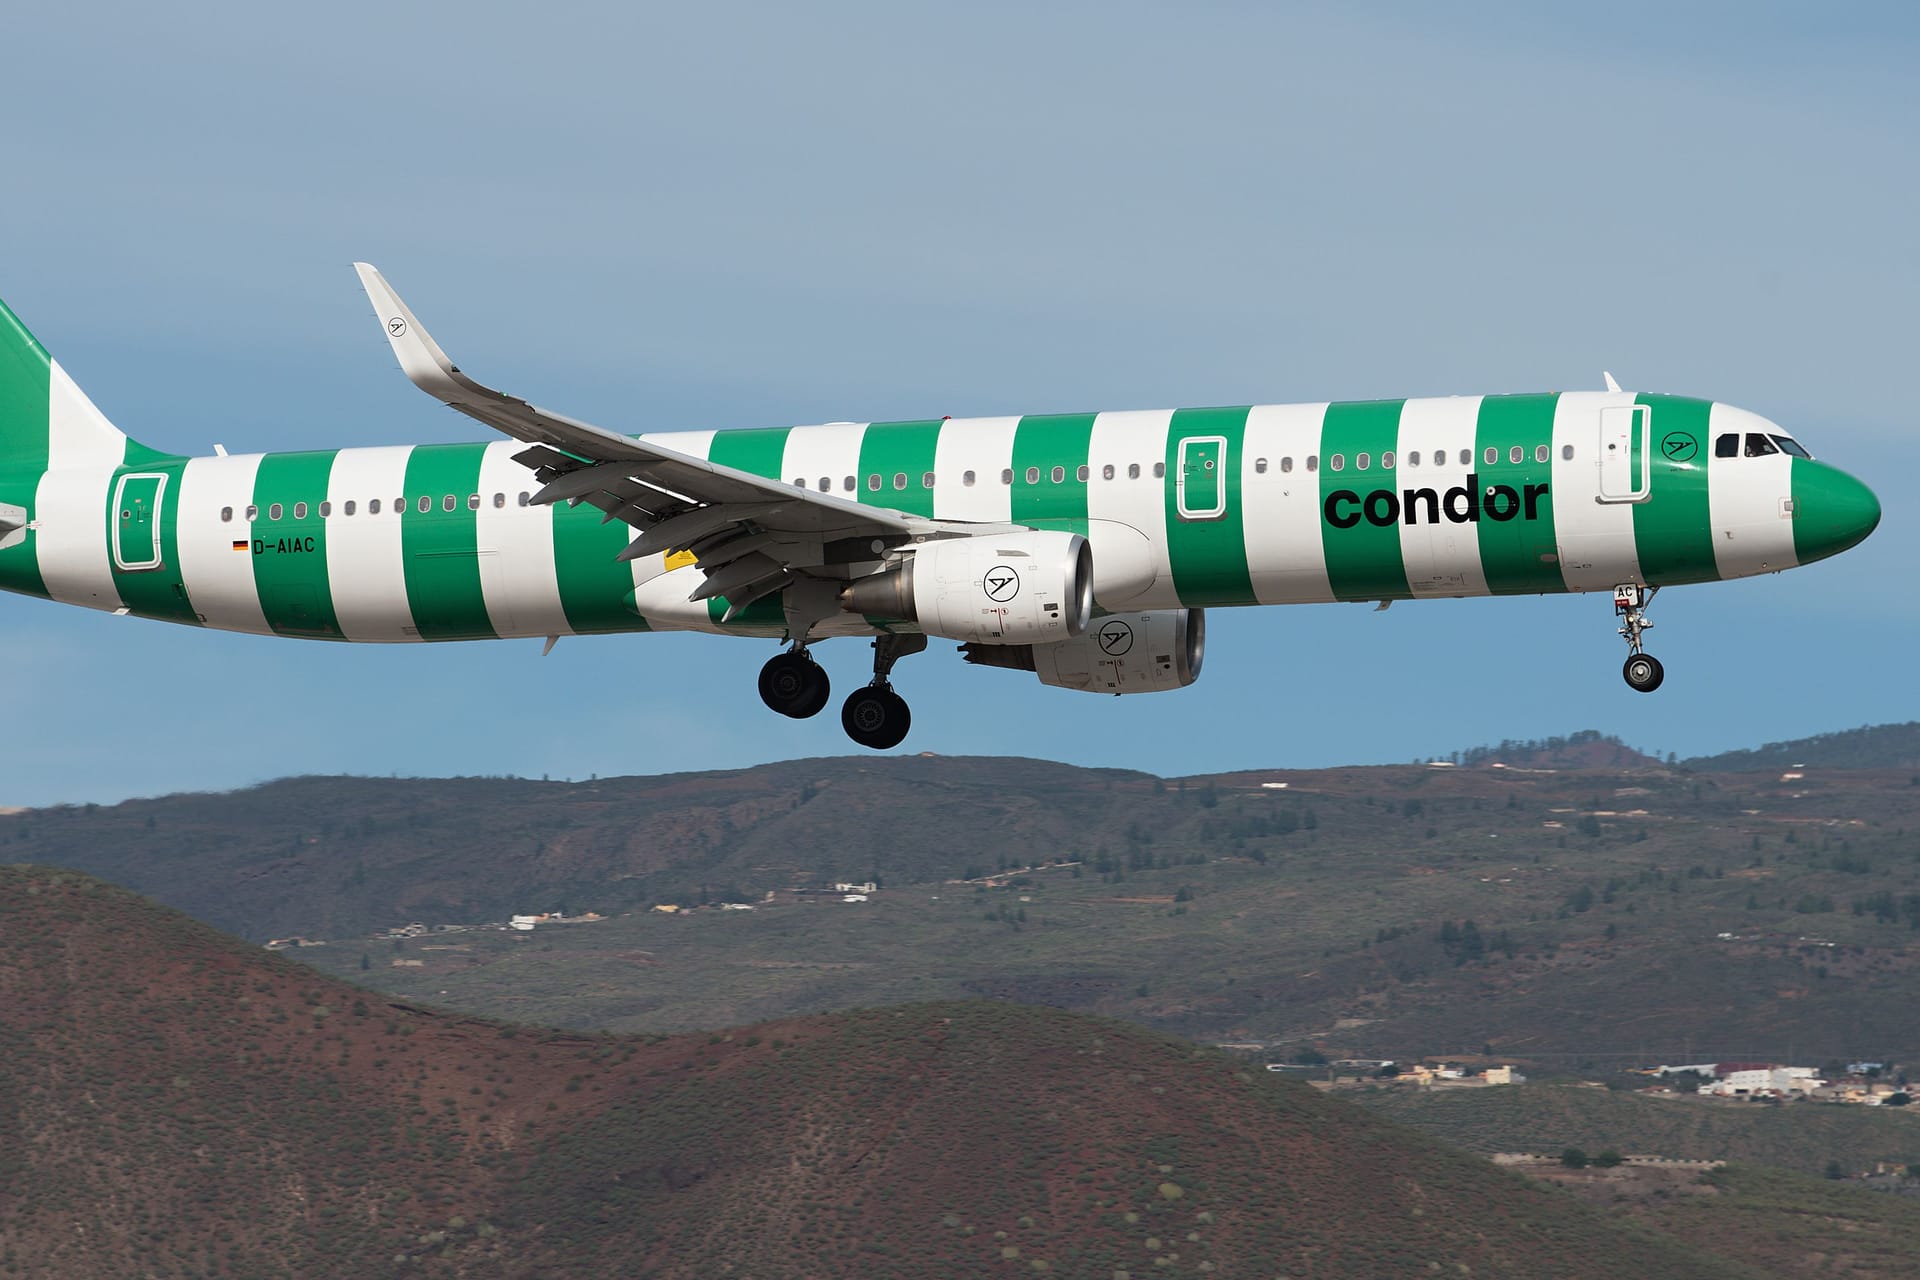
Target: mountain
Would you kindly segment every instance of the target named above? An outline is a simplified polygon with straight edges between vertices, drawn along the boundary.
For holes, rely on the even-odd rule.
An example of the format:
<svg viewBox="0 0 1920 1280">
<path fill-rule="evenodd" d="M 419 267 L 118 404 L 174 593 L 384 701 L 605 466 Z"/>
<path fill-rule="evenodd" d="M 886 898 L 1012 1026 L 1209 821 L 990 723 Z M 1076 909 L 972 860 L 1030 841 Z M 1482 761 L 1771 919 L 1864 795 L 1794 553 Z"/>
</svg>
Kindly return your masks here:
<svg viewBox="0 0 1920 1280">
<path fill-rule="evenodd" d="M 12 1275 L 262 1277 L 806 1275 L 812 1277 L 1227 1275 L 1309 1274 L 1327 1280 L 1413 1272 L 1515 1278 L 1752 1276 L 1344 1103 L 1160 1034 L 1048 1009 L 981 1001 L 910 1005 L 682 1037 L 575 1036 L 440 1013 L 337 983 L 89 876 L 9 866 L 0 878 L 0 1267 Z"/>
<path fill-rule="evenodd" d="M 1920 722 L 1865 727 L 1765 745 L 1756 749 L 1731 751 L 1685 761 L 1685 768 L 1718 772 L 1805 767 L 1837 769 L 1920 769 Z"/>
</svg>

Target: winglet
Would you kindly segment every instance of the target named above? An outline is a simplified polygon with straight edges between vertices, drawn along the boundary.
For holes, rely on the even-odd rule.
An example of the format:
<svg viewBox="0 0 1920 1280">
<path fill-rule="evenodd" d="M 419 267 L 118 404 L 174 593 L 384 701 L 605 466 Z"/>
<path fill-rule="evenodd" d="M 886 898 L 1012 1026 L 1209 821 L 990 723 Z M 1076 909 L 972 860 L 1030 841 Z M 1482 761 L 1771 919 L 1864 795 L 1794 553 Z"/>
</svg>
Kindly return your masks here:
<svg viewBox="0 0 1920 1280">
<path fill-rule="evenodd" d="M 1610 392 L 1619 393 L 1622 389 L 1611 373 L 1603 370 L 1603 376 L 1605 383 L 1606 390 Z"/>
<path fill-rule="evenodd" d="M 415 385 L 442 400 L 467 399 L 459 393 L 484 390 L 461 373 L 376 268 L 366 263 L 354 263 L 355 268 L 404 372 Z"/>
</svg>

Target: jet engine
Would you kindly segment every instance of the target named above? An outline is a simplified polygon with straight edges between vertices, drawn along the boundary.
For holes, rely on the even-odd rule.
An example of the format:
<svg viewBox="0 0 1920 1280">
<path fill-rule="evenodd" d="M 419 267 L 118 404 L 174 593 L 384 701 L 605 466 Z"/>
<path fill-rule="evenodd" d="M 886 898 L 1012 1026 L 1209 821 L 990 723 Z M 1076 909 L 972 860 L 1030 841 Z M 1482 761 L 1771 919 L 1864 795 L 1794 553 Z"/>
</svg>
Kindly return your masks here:
<svg viewBox="0 0 1920 1280">
<path fill-rule="evenodd" d="M 1204 654 L 1205 626 L 1203 609 L 1174 609 L 1110 615 L 1096 619 L 1085 634 L 1063 641 L 1030 645 L 962 645 L 961 652 L 970 663 L 1035 672 L 1045 685 L 1116 695 L 1178 689 L 1194 683 L 1200 673 Z"/>
<path fill-rule="evenodd" d="M 926 635 L 992 646 L 1044 644 L 1079 637 L 1088 625 L 1093 603 L 1092 551 L 1084 536 L 1063 532 L 1028 530 L 931 541 L 916 548 L 898 564 L 849 584 L 839 597 L 846 611 L 915 623 Z"/>
</svg>

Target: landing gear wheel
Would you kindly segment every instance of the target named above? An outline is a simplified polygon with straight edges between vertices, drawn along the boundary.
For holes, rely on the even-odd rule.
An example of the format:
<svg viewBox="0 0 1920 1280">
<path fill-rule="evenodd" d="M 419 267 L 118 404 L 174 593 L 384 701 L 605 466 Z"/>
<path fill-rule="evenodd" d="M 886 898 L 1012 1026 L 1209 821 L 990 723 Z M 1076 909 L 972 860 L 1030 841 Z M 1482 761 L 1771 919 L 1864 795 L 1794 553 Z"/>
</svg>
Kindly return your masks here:
<svg viewBox="0 0 1920 1280">
<path fill-rule="evenodd" d="M 855 743 L 876 750 L 886 750 L 897 746 L 907 735 L 912 720 L 907 703 L 886 684 L 864 686 L 849 696 L 843 705 L 841 717 L 844 730 Z"/>
<path fill-rule="evenodd" d="M 1623 668 L 1623 676 L 1629 686 L 1642 693 L 1650 693 L 1660 687 L 1664 677 L 1663 667 L 1659 660 L 1645 653 L 1635 653 L 1627 659 Z"/>
<path fill-rule="evenodd" d="M 798 719 L 811 717 L 823 709 L 830 697 L 830 681 L 825 671 L 805 652 L 785 652 L 775 656 L 764 665 L 758 680 L 760 696 L 769 708 L 781 714 Z"/>
</svg>

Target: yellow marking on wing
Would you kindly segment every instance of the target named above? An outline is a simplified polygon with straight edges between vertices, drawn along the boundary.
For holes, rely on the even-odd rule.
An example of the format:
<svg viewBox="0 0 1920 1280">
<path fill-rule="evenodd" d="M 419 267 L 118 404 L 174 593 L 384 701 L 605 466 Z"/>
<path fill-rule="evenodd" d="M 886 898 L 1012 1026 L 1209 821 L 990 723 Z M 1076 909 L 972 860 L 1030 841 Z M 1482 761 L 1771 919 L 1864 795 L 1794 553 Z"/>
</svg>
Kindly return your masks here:
<svg viewBox="0 0 1920 1280">
<path fill-rule="evenodd" d="M 663 570 L 670 571 L 685 566 L 695 564 L 696 556 L 689 550 L 682 550 L 663 553 Z"/>
</svg>

